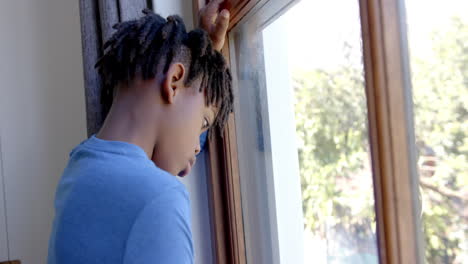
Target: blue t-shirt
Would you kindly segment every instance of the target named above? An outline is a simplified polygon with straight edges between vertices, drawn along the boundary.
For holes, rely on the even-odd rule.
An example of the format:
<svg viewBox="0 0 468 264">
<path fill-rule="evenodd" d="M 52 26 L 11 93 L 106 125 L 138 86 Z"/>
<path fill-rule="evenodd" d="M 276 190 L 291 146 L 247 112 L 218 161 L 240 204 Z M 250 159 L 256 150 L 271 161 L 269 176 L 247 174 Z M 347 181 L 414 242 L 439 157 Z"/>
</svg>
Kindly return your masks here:
<svg viewBox="0 0 468 264">
<path fill-rule="evenodd" d="M 78 145 L 70 154 L 70 159 L 57 188 L 55 202 L 56 213 L 50 240 L 48 264 L 94 264 L 143 263 L 180 264 L 193 263 L 194 254 L 191 229 L 189 197 L 185 186 L 172 175 L 156 167 L 141 148 L 130 143 L 102 140 L 94 136 Z"/>
</svg>

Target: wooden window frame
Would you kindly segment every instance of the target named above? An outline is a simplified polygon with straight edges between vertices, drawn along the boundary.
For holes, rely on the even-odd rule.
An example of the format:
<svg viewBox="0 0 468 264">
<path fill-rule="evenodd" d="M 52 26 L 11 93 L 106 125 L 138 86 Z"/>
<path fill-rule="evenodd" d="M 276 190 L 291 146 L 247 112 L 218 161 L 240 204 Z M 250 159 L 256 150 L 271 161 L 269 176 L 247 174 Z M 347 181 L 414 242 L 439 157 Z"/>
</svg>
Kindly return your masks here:
<svg viewBox="0 0 468 264">
<path fill-rule="evenodd" d="M 246 260 L 241 200 L 241 192 L 237 154 L 237 142 L 235 128 L 236 128 L 234 114 L 231 114 L 226 125 L 222 135 L 215 135 L 208 140 L 208 149 L 209 157 L 207 162 L 208 174 L 208 197 L 210 210 L 213 253 L 213 257 L 214 263 L 223 264 L 246 264 Z M 230 28 L 232 28 L 234 19 L 240 20 L 241 16 L 245 15 L 247 8 L 255 1 L 243 1 L 249 2 L 249 6 L 235 6 L 231 11 L 231 19 Z M 197 25 L 199 20 L 198 11 L 205 6 L 208 1 L 202 0 L 193 0 L 193 10 L 194 24 Z M 224 45 L 222 52 L 229 63 L 229 45 L 227 40 Z"/>
<path fill-rule="evenodd" d="M 380 263 L 390 264 L 405 263 L 423 263 L 423 257 L 420 220 L 418 216 L 417 193 L 419 180 L 416 171 L 416 162 L 411 89 L 407 46 L 404 5 L 402 0 L 359 0 L 360 4 L 366 86 L 372 165 L 374 181 L 378 242 L 380 258 Z"/>
<path fill-rule="evenodd" d="M 15 261 L 10 261 L 0 262 L 0 264 L 21 264 L 21 261 L 17 260 L 13 260 Z"/>
<path fill-rule="evenodd" d="M 418 214 L 417 195 L 418 177 L 416 171 L 414 133 L 411 90 L 405 22 L 404 0 L 359 0 L 362 35 L 368 117 L 375 200 L 379 259 L 381 264 L 410 264 L 423 263 L 423 256 L 420 220 Z M 217 135 L 208 143 L 209 155 L 209 193 L 215 259 L 215 263 L 231 263 L 242 264 L 246 263 L 241 198 L 240 181 L 235 124 L 235 117 L 232 113 L 222 136 Z M 230 30 L 252 9 L 263 0 L 240 0 L 232 7 Z M 193 0 L 194 20 L 198 24 L 198 12 L 209 0 Z M 227 40 L 222 52 L 229 61 L 229 44 Z"/>
</svg>

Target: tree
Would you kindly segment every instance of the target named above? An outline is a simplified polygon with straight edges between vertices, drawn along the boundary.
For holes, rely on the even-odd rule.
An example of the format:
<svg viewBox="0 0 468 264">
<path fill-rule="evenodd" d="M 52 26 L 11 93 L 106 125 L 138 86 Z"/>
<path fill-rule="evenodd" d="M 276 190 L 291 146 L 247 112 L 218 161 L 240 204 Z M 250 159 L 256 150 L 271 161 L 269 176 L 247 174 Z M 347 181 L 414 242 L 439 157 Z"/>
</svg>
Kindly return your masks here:
<svg viewBox="0 0 468 264">
<path fill-rule="evenodd" d="M 454 17 L 450 27 L 443 31 L 434 32 L 432 38 L 433 47 L 431 56 L 419 57 L 416 51 L 412 58 L 412 69 L 413 95 L 415 118 L 415 131 L 419 156 L 419 172 L 422 189 L 424 238 L 426 243 L 426 259 L 432 263 L 463 263 L 456 257 L 466 252 L 468 244 L 468 169 L 468 48 L 468 24 L 460 18 Z"/>
<path fill-rule="evenodd" d="M 296 70 L 293 74 L 295 97 L 296 127 L 299 145 L 299 156 L 305 223 L 306 229 L 317 236 L 338 242 L 338 246 L 349 251 L 341 254 L 332 251 L 331 255 L 350 256 L 354 254 L 372 253 L 375 249 L 375 218 L 368 143 L 366 101 L 364 87 L 363 69 L 350 62 L 333 69 Z M 426 244 L 426 259 L 428 263 L 461 263 L 463 256 L 463 248 L 468 246 L 468 206 L 467 202 L 468 168 L 468 140 L 466 136 L 468 127 L 468 24 L 456 17 L 448 31 L 434 33 L 432 57 L 417 57 L 414 53 L 411 59 L 415 118 L 415 131 L 419 158 L 418 165 L 421 181 L 424 235 Z M 346 56 L 357 49 L 347 49 Z"/>
</svg>

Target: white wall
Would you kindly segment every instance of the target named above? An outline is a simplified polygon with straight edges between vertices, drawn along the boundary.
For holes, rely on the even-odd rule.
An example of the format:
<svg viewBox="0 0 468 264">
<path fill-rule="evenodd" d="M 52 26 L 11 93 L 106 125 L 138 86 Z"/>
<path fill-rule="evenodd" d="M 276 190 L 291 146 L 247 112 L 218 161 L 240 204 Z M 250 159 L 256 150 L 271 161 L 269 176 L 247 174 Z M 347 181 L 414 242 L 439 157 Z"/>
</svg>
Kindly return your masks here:
<svg viewBox="0 0 468 264">
<path fill-rule="evenodd" d="M 86 137 L 85 107 L 81 47 L 80 22 L 78 1 L 48 0 L 8 0 L 0 2 L 0 158 L 0 262 L 7 259 L 20 259 L 23 264 L 45 263 L 49 236 L 53 217 L 53 201 L 56 185 L 68 158 L 69 151 Z M 204 159 L 203 155 L 197 163 L 192 174 L 184 181 L 191 195 L 193 228 L 196 256 L 196 263 L 212 263 L 209 219 Z M 188 23 L 188 28 L 192 27 L 191 1 L 177 1 L 155 0 L 155 7 L 162 14 L 181 14 Z"/>
<path fill-rule="evenodd" d="M 0 56 L 2 60 L 0 64 L 0 122 L 1 149 L 3 160 L 3 175 L 6 204 L 8 243 L 10 259 L 19 259 L 26 264 L 45 263 L 48 242 L 53 216 L 53 201 L 56 184 L 66 163 L 70 149 L 86 136 L 79 11 L 78 1 L 45 0 L 0 1 Z M 6 237 L 4 229 L 0 230 L 0 237 Z M 5 245 L 0 238 L 2 252 Z"/>
<path fill-rule="evenodd" d="M 0 261 L 2 260 L 6 260 L 8 257 L 7 239 L 6 218 L 5 204 L 4 195 L 4 188 L 3 181 L 4 183 L 3 172 L 2 159 L 1 136 L 0 139 Z M 1 118 L 0 120 L 0 132 L 1 130 Z"/>
</svg>

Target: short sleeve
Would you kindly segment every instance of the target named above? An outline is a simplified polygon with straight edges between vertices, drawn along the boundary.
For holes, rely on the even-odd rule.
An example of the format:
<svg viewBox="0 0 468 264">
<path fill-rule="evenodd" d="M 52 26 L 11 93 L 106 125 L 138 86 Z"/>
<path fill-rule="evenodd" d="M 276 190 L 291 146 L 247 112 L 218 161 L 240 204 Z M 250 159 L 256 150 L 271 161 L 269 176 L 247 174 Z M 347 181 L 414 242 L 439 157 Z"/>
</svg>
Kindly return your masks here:
<svg viewBox="0 0 468 264">
<path fill-rule="evenodd" d="M 185 189 L 177 187 L 169 189 L 152 200 L 141 210 L 132 227 L 128 236 L 123 264 L 157 263 L 162 264 L 192 264 L 194 257 L 192 237 L 190 222 L 190 205 L 187 192 Z"/>
</svg>

